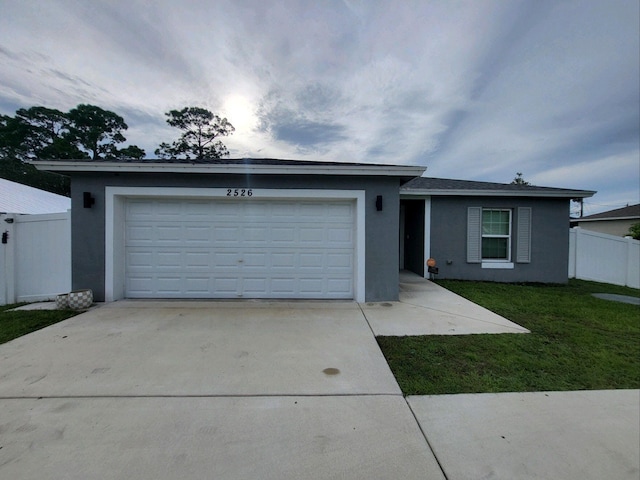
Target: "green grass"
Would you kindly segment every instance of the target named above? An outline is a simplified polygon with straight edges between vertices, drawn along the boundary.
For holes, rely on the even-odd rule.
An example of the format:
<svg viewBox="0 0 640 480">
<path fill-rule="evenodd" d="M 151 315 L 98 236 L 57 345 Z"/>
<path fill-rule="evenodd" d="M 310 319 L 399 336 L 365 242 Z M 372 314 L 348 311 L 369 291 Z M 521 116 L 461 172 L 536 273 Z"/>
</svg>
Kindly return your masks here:
<svg viewBox="0 0 640 480">
<path fill-rule="evenodd" d="M 41 310 L 19 311 L 7 311 L 22 304 L 8 305 L 0 306 L 0 344 L 7 342 L 21 336 L 43 328 L 71 317 L 80 313 L 72 310 Z"/>
<path fill-rule="evenodd" d="M 591 293 L 612 293 L 639 297 L 639 290 L 573 279 L 566 285 L 505 284 L 440 280 L 439 284 L 529 329 L 531 334 L 498 334 L 449 336 L 378 337 L 378 342 L 405 395 L 424 394 L 610 389 L 640 388 L 640 307 L 591 297 Z"/>
</svg>

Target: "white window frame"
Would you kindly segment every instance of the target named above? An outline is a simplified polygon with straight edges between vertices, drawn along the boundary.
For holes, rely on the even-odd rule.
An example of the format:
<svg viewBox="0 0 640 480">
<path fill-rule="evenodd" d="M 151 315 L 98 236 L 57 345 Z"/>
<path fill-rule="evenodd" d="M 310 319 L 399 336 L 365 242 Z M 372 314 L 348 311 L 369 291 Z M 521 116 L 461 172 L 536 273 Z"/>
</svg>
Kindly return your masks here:
<svg viewBox="0 0 640 480">
<path fill-rule="evenodd" d="M 481 246 L 480 251 L 482 256 L 482 243 L 485 238 L 507 238 L 507 259 L 488 259 L 482 258 L 481 267 L 488 269 L 514 269 L 514 264 L 512 261 L 512 241 L 513 219 L 513 212 L 511 209 L 501 208 L 482 208 L 482 212 L 480 221 L 481 231 Z M 509 222 L 508 235 L 483 234 L 482 227 L 484 215 L 486 211 L 491 211 L 508 212 L 509 216 Z"/>
</svg>

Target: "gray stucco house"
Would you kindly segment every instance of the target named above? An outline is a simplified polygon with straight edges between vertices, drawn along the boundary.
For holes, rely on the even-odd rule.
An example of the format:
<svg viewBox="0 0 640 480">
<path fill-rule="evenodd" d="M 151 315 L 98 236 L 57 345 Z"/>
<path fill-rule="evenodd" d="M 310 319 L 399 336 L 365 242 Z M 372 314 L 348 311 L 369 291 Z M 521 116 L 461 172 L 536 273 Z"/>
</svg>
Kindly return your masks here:
<svg viewBox="0 0 640 480">
<path fill-rule="evenodd" d="M 425 276 L 424 263 L 429 256 L 437 259 L 441 277 L 505 281 L 567 282 L 569 199 L 594 194 L 590 192 L 537 187 L 517 188 L 507 185 L 420 178 L 426 167 L 259 159 L 225 159 L 221 160 L 56 160 L 32 162 L 39 168 L 71 176 L 72 216 L 72 288 L 91 288 L 97 301 L 112 301 L 124 298 L 344 298 L 361 302 L 397 300 L 399 292 L 399 270 L 405 268 Z M 483 231 L 490 227 L 491 237 Z"/>
<path fill-rule="evenodd" d="M 399 272 L 398 265 L 399 191 L 401 184 L 424 173 L 425 167 L 255 159 L 223 160 L 212 161 L 158 160 L 124 161 L 117 160 L 41 161 L 33 162 L 39 168 L 71 176 L 72 218 L 72 283 L 74 289 L 91 288 L 97 301 L 110 301 L 126 298 L 347 298 L 365 302 L 398 299 Z"/>
<path fill-rule="evenodd" d="M 529 282 L 566 283 L 568 278 L 569 222 L 570 200 L 592 196 L 597 192 L 589 191 L 521 185 L 420 177 L 405 183 L 400 190 L 401 226 L 401 242 L 400 265 L 425 277 L 425 260 L 432 257 L 437 262 L 438 278 L 508 282 Z"/>
</svg>

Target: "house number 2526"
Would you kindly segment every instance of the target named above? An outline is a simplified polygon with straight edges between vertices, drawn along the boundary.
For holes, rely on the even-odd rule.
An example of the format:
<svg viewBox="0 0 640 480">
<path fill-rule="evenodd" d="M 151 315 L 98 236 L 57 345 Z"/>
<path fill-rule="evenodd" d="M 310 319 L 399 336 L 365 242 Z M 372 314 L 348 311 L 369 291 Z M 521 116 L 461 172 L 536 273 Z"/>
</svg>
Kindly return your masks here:
<svg viewBox="0 0 640 480">
<path fill-rule="evenodd" d="M 253 194 L 252 189 L 232 189 L 228 188 L 226 194 L 227 197 L 251 197 Z"/>
</svg>

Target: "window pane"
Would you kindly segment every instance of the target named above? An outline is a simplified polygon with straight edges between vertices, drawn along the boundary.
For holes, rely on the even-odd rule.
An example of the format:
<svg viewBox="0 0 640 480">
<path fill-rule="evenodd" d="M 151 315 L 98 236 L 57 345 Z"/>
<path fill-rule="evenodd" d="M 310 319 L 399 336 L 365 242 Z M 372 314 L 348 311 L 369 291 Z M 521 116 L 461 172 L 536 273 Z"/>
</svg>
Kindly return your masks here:
<svg viewBox="0 0 640 480">
<path fill-rule="evenodd" d="M 507 259 L 508 257 L 507 252 L 508 238 L 482 238 L 482 259 Z"/>
<path fill-rule="evenodd" d="M 482 231 L 483 235 L 509 235 L 509 211 L 499 210 L 483 210 L 483 216 Z"/>
</svg>

